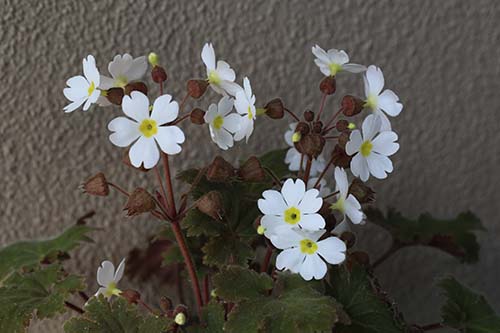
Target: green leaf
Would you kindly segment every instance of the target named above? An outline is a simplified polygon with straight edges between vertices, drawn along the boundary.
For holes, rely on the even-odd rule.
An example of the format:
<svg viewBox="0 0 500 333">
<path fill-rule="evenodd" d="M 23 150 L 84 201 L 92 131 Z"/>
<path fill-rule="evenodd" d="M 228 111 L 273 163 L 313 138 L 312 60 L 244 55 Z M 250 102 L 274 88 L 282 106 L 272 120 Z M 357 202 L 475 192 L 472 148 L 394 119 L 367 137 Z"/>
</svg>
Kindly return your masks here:
<svg viewBox="0 0 500 333">
<path fill-rule="evenodd" d="M 202 248 L 205 255 L 203 257 L 203 264 L 210 266 L 216 266 L 221 267 L 230 264 L 246 266 L 248 261 L 249 260 L 254 258 L 254 251 L 249 244 L 240 240 L 229 233 L 226 233 L 219 237 L 212 237 Z"/>
<path fill-rule="evenodd" d="M 216 236 L 220 234 L 224 227 L 220 221 L 216 221 L 207 215 L 201 212 L 198 209 L 194 208 L 190 209 L 182 221 L 181 224 L 184 229 L 187 229 L 187 236 L 192 237 L 204 235 L 207 236 Z"/>
<path fill-rule="evenodd" d="M 288 149 L 280 149 L 278 150 L 270 151 L 259 158 L 260 161 L 263 167 L 271 170 L 278 178 L 282 178 L 290 173 L 288 166 L 285 162 L 286 153 Z"/>
<path fill-rule="evenodd" d="M 0 250 L 0 282 L 15 271 L 21 268 L 31 268 L 37 266 L 43 260 L 47 258 L 54 258 L 60 253 L 68 252 L 78 246 L 80 243 L 85 241 L 89 242 L 92 240 L 86 235 L 95 228 L 84 225 L 76 225 L 71 227 L 57 237 L 49 240 L 37 241 L 25 241 L 12 244 Z"/>
<path fill-rule="evenodd" d="M 135 305 L 130 305 L 122 298 L 117 298 L 109 302 L 101 295 L 99 297 L 91 299 L 85 308 L 85 314 L 77 318 L 73 318 L 66 322 L 64 326 L 65 333 L 80 333 L 84 332 L 95 333 L 138 333 L 165 332 L 172 324 L 172 320 L 165 317 L 159 317 L 151 315 L 141 315 Z"/>
<path fill-rule="evenodd" d="M 229 301 L 234 302 L 258 297 L 266 294 L 273 286 L 273 281 L 269 275 L 262 273 L 260 274 L 252 270 L 237 266 L 230 266 L 222 269 L 218 274 L 213 277 L 213 282 L 216 289 L 217 295 Z"/>
<path fill-rule="evenodd" d="M 444 294 L 447 299 L 441 310 L 443 321 L 445 325 L 456 329 L 464 333 L 479 333 L 500 332 L 500 317 L 496 315 L 494 311 L 483 296 L 477 294 L 461 284 L 455 279 L 450 277 L 442 280 L 438 285 L 444 290 Z"/>
<path fill-rule="evenodd" d="M 439 249 L 467 263 L 473 263 L 478 261 L 479 251 L 479 246 L 474 231 L 483 231 L 485 230 L 480 221 L 475 215 L 470 212 L 461 213 L 455 219 L 443 220 L 434 218 L 428 214 L 421 215 L 415 220 L 404 217 L 399 213 L 393 210 L 389 210 L 386 217 L 379 210 L 371 208 L 364 211 L 370 221 L 386 229 L 393 235 L 395 244 L 402 247 L 405 246 L 422 245 L 429 246 Z"/>
<path fill-rule="evenodd" d="M 52 265 L 44 269 L 23 274 L 14 273 L 8 278 L 0 289 L 0 332 L 7 332 L 12 333 L 25 332 L 35 312 L 39 319 L 52 317 L 57 314 L 65 311 L 65 307 L 64 303 L 71 293 L 84 289 L 84 284 L 82 278 L 71 275 L 66 276 L 59 265 Z"/>
<path fill-rule="evenodd" d="M 337 301 L 343 305 L 343 309 L 349 316 L 351 322 L 335 324 L 335 333 L 391 333 L 404 332 L 404 325 L 398 317 L 397 312 L 391 306 L 387 300 L 381 295 L 374 282 L 362 267 L 355 265 L 350 272 L 345 266 L 336 267 L 330 274 L 328 290 L 328 294 L 334 297 Z"/>
<path fill-rule="evenodd" d="M 223 332 L 224 328 L 225 320 L 225 311 L 222 305 L 216 302 L 211 302 L 202 308 L 202 324 L 191 326 L 187 328 L 188 332 L 193 333 L 218 333 Z"/>
</svg>

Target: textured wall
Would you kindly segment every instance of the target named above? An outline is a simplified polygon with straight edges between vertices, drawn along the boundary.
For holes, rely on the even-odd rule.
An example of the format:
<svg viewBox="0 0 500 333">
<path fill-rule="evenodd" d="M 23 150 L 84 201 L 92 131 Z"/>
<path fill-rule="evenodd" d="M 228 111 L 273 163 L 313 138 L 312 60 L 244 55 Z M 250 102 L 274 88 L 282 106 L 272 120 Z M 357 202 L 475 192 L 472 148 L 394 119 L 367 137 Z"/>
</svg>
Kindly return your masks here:
<svg viewBox="0 0 500 333">
<path fill-rule="evenodd" d="M 251 78 L 258 103 L 279 95 L 295 110 L 318 106 L 320 97 L 317 85 L 321 75 L 313 63 L 310 49 L 313 44 L 346 49 L 356 62 L 379 65 L 383 68 L 388 85 L 398 93 L 406 107 L 393 124 L 400 135 L 401 150 L 394 158 L 396 171 L 385 181 L 370 181 L 377 190 L 380 207 L 395 206 L 410 216 L 426 210 L 440 217 L 449 217 L 468 208 L 481 217 L 488 230 L 480 236 L 483 245 L 480 264 L 464 267 L 451 258 L 427 249 L 405 249 L 377 269 L 384 287 L 391 291 L 410 321 L 432 322 L 442 299 L 432 285 L 436 276 L 453 273 L 470 285 L 488 294 L 494 306 L 500 310 L 498 283 L 500 250 L 498 221 L 500 142 L 500 95 L 497 90 L 500 67 L 500 4 L 496 1 L 319 1 L 112 1 L 0 0 L 0 95 L 2 119 L 0 123 L 2 161 L 0 165 L 0 209 L 1 217 L 0 246 L 22 239 L 53 235 L 93 208 L 99 213 L 93 222 L 107 230 L 94 236 L 98 242 L 77 252 L 78 265 L 73 263 L 75 271 L 89 276 L 90 289 L 95 287 L 94 276 L 96 268 L 104 257 L 118 261 L 132 245 L 140 245 L 155 229 L 155 221 L 140 218 L 129 221 L 122 213 L 122 198 L 115 194 L 99 200 L 82 195 L 77 188 L 81 180 L 98 171 L 105 171 L 112 180 L 125 186 L 153 186 L 152 175 L 138 175 L 118 162 L 122 152 L 108 142 L 107 122 L 118 114 L 118 110 L 101 109 L 64 115 L 62 108 L 66 103 L 62 93 L 67 78 L 80 72 L 82 58 L 91 52 L 102 69 L 116 53 L 127 52 L 137 55 L 158 52 L 170 75 L 167 91 L 180 99 L 184 93 L 182 81 L 203 74 L 199 53 L 204 41 L 213 41 L 218 53 L 237 69 L 240 81 L 244 74 Z M 284 146 L 280 136 L 287 123 L 260 121 L 248 146 L 241 145 L 226 155 L 234 160 L 252 150 L 262 152 L 269 148 Z M 172 159 L 176 169 L 207 160 L 217 151 L 209 141 L 207 130 L 190 128 L 184 156 Z M 361 236 L 376 257 L 386 246 L 386 237 L 370 229 Z M 42 322 L 33 327 L 32 332 L 60 332 L 59 322 Z M 352 92 L 361 92 L 361 80 L 345 76 L 341 83 Z M 330 113 L 336 104 L 329 102 Z"/>
</svg>

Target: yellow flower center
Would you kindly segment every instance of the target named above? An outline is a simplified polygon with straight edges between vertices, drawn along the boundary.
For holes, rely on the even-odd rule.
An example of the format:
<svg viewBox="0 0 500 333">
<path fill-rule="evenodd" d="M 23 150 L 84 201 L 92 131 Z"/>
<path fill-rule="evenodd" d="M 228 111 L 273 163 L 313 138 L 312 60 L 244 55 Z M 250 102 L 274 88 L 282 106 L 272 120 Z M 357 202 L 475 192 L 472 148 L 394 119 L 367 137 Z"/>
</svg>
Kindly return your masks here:
<svg viewBox="0 0 500 333">
<path fill-rule="evenodd" d="M 158 130 L 158 127 L 156 121 L 152 119 L 144 119 L 140 125 L 139 128 L 141 133 L 147 138 L 148 138 L 156 134 Z"/>
<path fill-rule="evenodd" d="M 248 111 L 247 113 L 248 119 L 253 119 L 253 114 L 250 106 L 248 107 Z"/>
<path fill-rule="evenodd" d="M 335 76 L 336 74 L 342 70 L 342 66 L 338 64 L 334 63 L 330 63 L 329 66 L 330 74 L 331 76 Z"/>
<path fill-rule="evenodd" d="M 208 77 L 208 79 L 209 83 L 213 84 L 218 85 L 221 81 L 219 74 L 214 70 L 210 70 Z"/>
<path fill-rule="evenodd" d="M 315 253 L 317 251 L 318 247 L 317 243 L 309 239 L 304 239 L 300 241 L 300 249 L 302 253 L 311 255 Z"/>
<path fill-rule="evenodd" d="M 366 157 L 370 155 L 371 151 L 372 151 L 373 145 L 371 141 L 366 141 L 362 143 L 360 147 L 360 151 L 362 155 L 362 156 Z"/>
<path fill-rule="evenodd" d="M 345 199 L 342 197 L 340 197 L 337 202 L 333 203 L 330 207 L 330 209 L 335 210 L 337 210 L 341 212 L 341 213 L 345 213 Z"/>
<path fill-rule="evenodd" d="M 221 116 L 219 115 L 214 118 L 213 123 L 214 128 L 218 130 L 222 127 L 224 122 L 224 118 Z"/>
<path fill-rule="evenodd" d="M 301 139 L 301 133 L 299 132 L 294 132 L 292 136 L 292 142 L 295 143 L 299 142 Z"/>
<path fill-rule="evenodd" d="M 118 76 L 115 80 L 115 86 L 123 88 L 124 87 L 128 84 L 128 78 L 122 75 L 120 76 Z"/>
<path fill-rule="evenodd" d="M 365 102 L 364 106 L 371 109 L 375 109 L 377 107 L 378 101 L 378 96 L 374 95 L 375 94 L 370 94 Z"/>
<path fill-rule="evenodd" d="M 118 296 L 121 294 L 121 290 L 118 289 L 115 282 L 110 282 L 105 291 L 104 296 L 108 298 L 114 295 L 117 296 Z"/>
<path fill-rule="evenodd" d="M 88 96 L 92 95 L 92 94 L 94 91 L 96 87 L 95 88 L 95 84 L 92 80 L 88 89 Z"/>
<path fill-rule="evenodd" d="M 299 209 L 295 207 L 291 207 L 284 211 L 284 219 L 286 223 L 294 225 L 300 222 L 301 217 L 301 213 Z"/>
</svg>

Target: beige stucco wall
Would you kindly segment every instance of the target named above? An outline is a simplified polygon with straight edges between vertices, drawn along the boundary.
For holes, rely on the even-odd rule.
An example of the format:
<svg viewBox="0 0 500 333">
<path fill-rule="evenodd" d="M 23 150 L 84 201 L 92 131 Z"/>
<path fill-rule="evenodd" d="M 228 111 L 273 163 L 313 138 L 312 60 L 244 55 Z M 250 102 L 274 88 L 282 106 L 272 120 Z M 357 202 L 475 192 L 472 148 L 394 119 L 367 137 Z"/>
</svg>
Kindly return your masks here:
<svg viewBox="0 0 500 333">
<path fill-rule="evenodd" d="M 117 52 L 129 52 L 135 55 L 158 51 L 171 76 L 166 89 L 179 99 L 183 94 L 183 81 L 204 74 L 199 54 L 204 41 L 213 41 L 218 53 L 238 70 L 240 81 L 244 74 L 251 78 L 258 103 L 280 95 L 289 107 L 296 110 L 318 106 L 320 96 L 316 87 L 321 76 L 313 62 L 310 49 L 313 44 L 347 49 L 356 62 L 379 65 L 383 68 L 388 86 L 395 90 L 404 102 L 405 110 L 393 123 L 400 135 L 401 150 L 394 158 L 396 171 L 385 181 L 372 181 L 382 207 L 395 206 L 410 216 L 426 210 L 440 217 L 449 217 L 468 208 L 481 217 L 489 231 L 480 235 L 483 244 L 480 264 L 464 267 L 448 256 L 426 249 L 405 249 L 378 269 L 383 286 L 391 292 L 411 322 L 427 323 L 435 320 L 440 298 L 432 283 L 437 275 L 455 274 L 465 282 L 487 294 L 495 307 L 500 310 L 500 293 L 498 287 L 500 252 L 498 213 L 500 145 L 500 98 L 498 81 L 500 72 L 500 5 L 498 1 L 429 1 L 330 1 L 326 0 L 260 1 L 19 1 L 0 0 L 0 127 L 2 159 L 0 165 L 0 247 L 19 239 L 50 236 L 71 224 L 75 218 L 93 209 L 99 212 L 93 223 L 107 230 L 95 235 L 96 243 L 77 252 L 73 270 L 89 276 L 90 290 L 95 288 L 94 276 L 96 268 L 103 258 L 119 261 L 131 246 L 140 245 L 155 229 L 155 221 L 143 218 L 127 219 L 121 210 L 123 199 L 116 194 L 104 199 L 90 198 L 80 193 L 77 187 L 81 180 L 98 171 L 105 171 L 112 180 L 125 186 L 153 186 L 153 175 L 136 174 L 119 162 L 122 152 L 108 141 L 107 124 L 120 110 L 95 109 L 87 113 L 64 114 L 61 109 L 66 103 L 62 93 L 67 78 L 80 72 L 82 58 L 91 52 L 102 69 Z M 283 145 L 281 134 L 287 123 L 260 121 L 248 145 L 241 145 L 226 155 L 234 160 L 253 150 L 260 152 Z M 209 140 L 207 130 L 189 127 L 183 156 L 172 159 L 176 170 L 211 158 L 217 150 Z M 367 227 L 361 237 L 376 257 L 385 247 L 387 238 Z M 32 328 L 31 332 L 60 332 L 59 322 L 45 322 Z M 340 81 L 352 92 L 362 92 L 361 80 L 346 77 Z M 128 281 L 131 286 L 141 289 L 137 282 Z"/>
</svg>

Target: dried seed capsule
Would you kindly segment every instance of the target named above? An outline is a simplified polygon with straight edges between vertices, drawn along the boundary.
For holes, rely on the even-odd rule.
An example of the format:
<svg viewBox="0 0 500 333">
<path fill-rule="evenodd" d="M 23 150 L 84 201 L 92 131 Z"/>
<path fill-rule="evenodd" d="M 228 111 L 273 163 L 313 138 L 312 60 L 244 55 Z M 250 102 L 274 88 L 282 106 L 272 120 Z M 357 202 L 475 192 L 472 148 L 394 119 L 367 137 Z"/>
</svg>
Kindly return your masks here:
<svg viewBox="0 0 500 333">
<path fill-rule="evenodd" d="M 254 156 L 252 156 L 239 168 L 238 172 L 238 176 L 245 181 L 250 182 L 261 182 L 265 180 L 266 174 L 258 158 Z"/>
<path fill-rule="evenodd" d="M 216 156 L 215 158 L 209 166 L 207 170 L 206 176 L 209 181 L 222 182 L 228 181 L 230 178 L 235 176 L 235 169 L 230 163 L 225 160 L 220 156 Z"/>
<path fill-rule="evenodd" d="M 193 98 L 197 99 L 204 95 L 207 89 L 208 85 L 209 84 L 207 80 L 198 80 L 192 79 L 187 82 L 187 91 L 189 96 Z"/>
<path fill-rule="evenodd" d="M 336 89 L 336 81 L 334 76 L 328 76 L 323 79 L 320 84 L 320 90 L 325 94 L 330 95 L 335 93 Z"/>
<path fill-rule="evenodd" d="M 364 106 L 364 101 L 356 97 L 349 95 L 345 95 L 347 96 L 344 96 L 341 103 L 342 111 L 344 115 L 349 117 L 358 114 L 363 110 Z"/>
<path fill-rule="evenodd" d="M 277 98 L 275 98 L 266 104 L 264 108 L 265 109 L 266 115 L 273 119 L 280 119 L 284 117 L 284 107 L 281 99 Z"/>
<path fill-rule="evenodd" d="M 352 157 L 348 155 L 345 151 L 341 146 L 337 144 L 334 149 L 332 153 L 333 163 L 333 165 L 338 166 L 343 168 L 347 168 L 350 167 L 350 164 Z"/>
<path fill-rule="evenodd" d="M 310 122 L 314 120 L 314 112 L 310 110 L 308 110 L 304 112 L 304 119 L 308 122 Z"/>
<path fill-rule="evenodd" d="M 141 298 L 141 296 L 139 292 L 135 290 L 128 289 L 121 292 L 120 296 L 127 300 L 129 304 L 136 304 Z"/>
<path fill-rule="evenodd" d="M 106 93 L 106 97 L 112 104 L 117 105 L 121 105 L 124 94 L 124 90 L 121 88 L 118 87 L 114 88 L 110 88 Z"/>
<path fill-rule="evenodd" d="M 161 83 L 167 80 L 167 74 L 164 68 L 160 66 L 156 65 L 158 66 L 154 66 L 151 72 L 151 74 L 153 81 L 157 83 Z"/>
<path fill-rule="evenodd" d="M 196 207 L 203 213 L 209 216 L 218 221 L 222 220 L 224 213 L 224 208 L 222 199 L 222 195 L 216 191 L 210 191 L 202 196 L 196 203 Z"/>
<path fill-rule="evenodd" d="M 336 126 L 336 130 L 340 132 L 342 132 L 348 129 L 349 122 L 346 120 L 342 119 L 342 120 L 337 121 Z"/>
<path fill-rule="evenodd" d="M 135 216 L 144 213 L 151 212 L 156 208 L 156 204 L 154 199 L 152 195 L 143 188 L 136 188 L 130 195 L 126 204 L 123 210 L 127 210 L 127 216 Z"/>
<path fill-rule="evenodd" d="M 205 117 L 205 111 L 202 110 L 198 108 L 196 108 L 192 110 L 190 114 L 190 119 L 193 124 L 201 125 L 205 124 L 204 115 Z"/>
<path fill-rule="evenodd" d="M 361 204 L 373 202 L 375 199 L 375 192 L 358 178 L 354 178 L 349 188 L 349 192 L 355 196 L 356 198 Z"/>
<path fill-rule="evenodd" d="M 109 193 L 109 187 L 106 179 L 104 173 L 100 172 L 86 180 L 82 185 L 83 191 L 91 195 L 100 196 L 107 196 Z"/>
<path fill-rule="evenodd" d="M 141 92 L 146 95 L 147 95 L 148 91 L 148 89 L 145 83 L 141 82 L 134 82 L 126 85 L 124 89 L 125 94 L 129 96 L 132 91 L 137 91 Z"/>
</svg>

